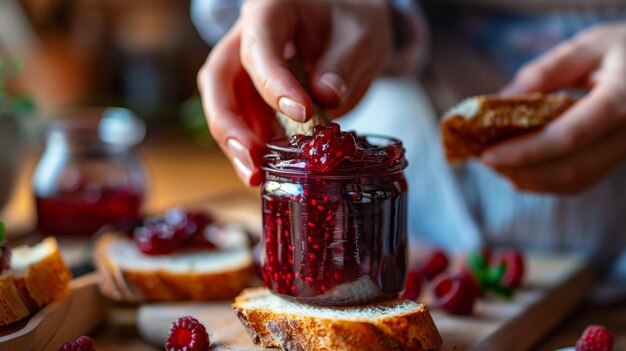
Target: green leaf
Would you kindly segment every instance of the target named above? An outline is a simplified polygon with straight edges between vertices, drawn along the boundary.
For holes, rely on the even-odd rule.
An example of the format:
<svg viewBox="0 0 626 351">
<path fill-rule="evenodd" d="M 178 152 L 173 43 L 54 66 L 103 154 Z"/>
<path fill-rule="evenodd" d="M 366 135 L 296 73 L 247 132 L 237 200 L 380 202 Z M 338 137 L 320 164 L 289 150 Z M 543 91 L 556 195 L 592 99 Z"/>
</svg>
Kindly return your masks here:
<svg viewBox="0 0 626 351">
<path fill-rule="evenodd" d="M 472 251 L 469 255 L 468 257 L 470 269 L 475 273 L 481 272 L 485 270 L 486 269 L 488 265 L 485 259 L 480 251 Z"/>
<path fill-rule="evenodd" d="M 492 284 L 498 283 L 506 273 L 506 265 L 500 264 L 499 265 L 489 268 L 489 269 L 486 276 L 487 281 Z"/>
<path fill-rule="evenodd" d="M 502 297 L 509 299 L 511 298 L 513 294 L 513 290 L 500 284 L 493 284 L 490 288 L 490 290 L 494 292 L 496 294 Z"/>
<path fill-rule="evenodd" d="M 3 222 L 1 220 L 0 223 L 0 244 L 4 242 L 5 238 L 5 226 Z"/>
</svg>

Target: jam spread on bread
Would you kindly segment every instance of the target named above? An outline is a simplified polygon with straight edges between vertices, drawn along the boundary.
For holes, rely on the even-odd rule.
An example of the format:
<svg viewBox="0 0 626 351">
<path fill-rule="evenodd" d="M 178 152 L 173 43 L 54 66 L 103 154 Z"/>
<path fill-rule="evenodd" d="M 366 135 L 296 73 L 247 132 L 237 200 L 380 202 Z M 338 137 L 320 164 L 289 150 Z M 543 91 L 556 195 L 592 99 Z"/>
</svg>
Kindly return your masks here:
<svg viewBox="0 0 626 351">
<path fill-rule="evenodd" d="M 150 217 L 145 220 L 143 224 L 133 230 L 133 238 L 139 250 L 145 254 L 150 255 L 163 255 L 172 253 L 177 250 L 186 248 L 201 249 L 215 249 L 217 245 L 208 238 L 207 231 L 214 222 L 213 218 L 209 213 L 177 209 L 171 209 L 161 216 Z"/>
<path fill-rule="evenodd" d="M 406 271 L 406 182 L 402 172 L 406 164 L 401 142 L 392 138 L 359 136 L 352 132 L 341 131 L 339 125 L 332 123 L 329 127 L 315 126 L 310 135 L 296 135 L 289 139 L 274 140 L 268 147 L 265 157 L 266 179 L 262 190 L 264 237 L 261 243 L 260 263 L 263 280 L 273 292 L 304 302 L 322 305 L 349 305 L 393 298 L 403 289 Z"/>
</svg>

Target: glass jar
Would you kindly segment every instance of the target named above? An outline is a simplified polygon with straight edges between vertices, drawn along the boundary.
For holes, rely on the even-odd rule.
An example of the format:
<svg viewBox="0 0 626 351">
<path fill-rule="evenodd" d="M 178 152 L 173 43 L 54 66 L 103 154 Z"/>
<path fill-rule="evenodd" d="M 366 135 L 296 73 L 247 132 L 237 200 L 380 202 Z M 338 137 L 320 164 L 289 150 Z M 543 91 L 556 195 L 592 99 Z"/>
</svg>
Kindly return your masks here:
<svg viewBox="0 0 626 351">
<path fill-rule="evenodd" d="M 45 234 L 60 236 L 69 235 L 89 236 L 93 234 L 101 227 L 108 224 L 122 228 L 134 225 L 141 219 L 141 208 L 144 194 L 146 179 L 142 165 L 132 148 L 144 139 L 146 125 L 128 110 L 119 108 L 83 110 L 77 116 L 52 122 L 48 131 L 47 144 L 33 175 L 33 183 L 38 221 L 38 230 Z"/>
<path fill-rule="evenodd" d="M 261 242 L 260 266 L 264 282 L 274 293 L 306 303 L 320 305 L 353 305 L 394 298 L 403 288 L 406 274 L 407 246 L 407 184 L 402 170 L 407 166 L 400 140 L 385 137 L 365 136 L 369 147 L 363 150 L 363 159 L 357 162 L 345 160 L 336 168 L 327 172 L 315 172 L 303 166 L 300 155 L 301 149 L 290 147 L 286 139 L 273 140 L 268 146 L 264 162 L 265 181 L 262 187 L 262 199 L 264 236 Z"/>
</svg>

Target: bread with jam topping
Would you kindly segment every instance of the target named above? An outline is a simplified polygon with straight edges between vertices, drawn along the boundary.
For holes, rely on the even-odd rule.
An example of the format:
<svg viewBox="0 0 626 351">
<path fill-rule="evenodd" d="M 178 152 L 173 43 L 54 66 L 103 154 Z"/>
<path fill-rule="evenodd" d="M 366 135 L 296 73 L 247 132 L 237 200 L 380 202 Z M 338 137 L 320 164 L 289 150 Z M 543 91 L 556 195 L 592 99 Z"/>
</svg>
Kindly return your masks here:
<svg viewBox="0 0 626 351">
<path fill-rule="evenodd" d="M 150 256 L 140 252 L 133 240 L 121 233 L 110 232 L 101 236 L 96 240 L 94 248 L 94 261 L 100 277 L 100 291 L 106 296 L 114 300 L 129 302 L 181 301 L 188 300 L 203 301 L 233 298 L 249 284 L 253 270 L 252 254 L 246 244 L 235 244 L 230 247 L 211 250 L 185 250 L 165 255 Z M 232 239 L 245 235 L 243 231 L 232 230 Z"/>
<path fill-rule="evenodd" d="M 502 141 L 541 129 L 568 109 L 575 103 L 576 99 L 565 94 L 558 94 L 546 95 L 535 93 L 526 96 L 506 98 L 495 96 L 479 96 L 466 99 L 447 112 L 442 119 L 441 128 L 442 138 L 446 156 L 449 162 L 458 163 L 473 157 L 477 157 L 487 148 Z"/>
<path fill-rule="evenodd" d="M 412 301 L 399 299 L 364 305 L 340 307 L 313 306 L 282 298 L 272 293 L 266 288 L 252 288 L 244 290 L 236 299 L 232 306 L 243 325 L 255 344 L 265 347 L 276 347 L 286 351 L 332 350 L 355 351 L 397 350 L 416 351 L 436 350 L 440 348 L 443 342 L 441 337 L 426 306 Z"/>
</svg>

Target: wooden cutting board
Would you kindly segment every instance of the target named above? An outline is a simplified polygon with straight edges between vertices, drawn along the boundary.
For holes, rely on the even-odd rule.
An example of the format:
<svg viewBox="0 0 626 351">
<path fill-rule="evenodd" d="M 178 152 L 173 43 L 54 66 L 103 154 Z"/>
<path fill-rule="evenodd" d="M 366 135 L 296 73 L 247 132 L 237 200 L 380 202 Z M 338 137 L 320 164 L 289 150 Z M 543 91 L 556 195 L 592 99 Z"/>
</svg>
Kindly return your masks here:
<svg viewBox="0 0 626 351">
<path fill-rule="evenodd" d="M 549 256 L 533 255 L 528 258 L 528 267 L 524 287 L 517 292 L 512 300 L 484 299 L 477 303 L 474 316 L 457 318 L 435 308 L 427 291 L 420 296 L 419 301 L 429 306 L 434 320 L 444 340 L 442 350 L 448 351 L 473 350 L 489 351 L 494 350 L 526 350 L 530 348 L 554 328 L 584 299 L 590 289 L 592 278 L 591 270 L 581 257 L 564 255 L 558 256 Z M 163 345 L 170 323 L 179 317 L 185 315 L 192 315 L 200 319 L 206 326 L 216 350 L 263 350 L 254 345 L 230 308 L 230 302 L 216 303 L 162 304 L 143 305 L 138 311 L 137 322 L 139 331 L 145 339 L 157 345 Z M 261 221 L 258 200 L 252 195 L 244 193 L 226 195 L 209 203 L 198 204 L 217 213 L 219 217 L 245 222 L 252 231 L 260 229 Z"/>
<path fill-rule="evenodd" d="M 50 304 L 32 316 L 7 328 L 0 329 L 0 351 L 25 351 L 29 350 L 46 351 L 56 351 L 64 343 L 75 339 L 79 336 L 88 334 L 103 319 L 105 312 L 105 303 L 99 293 L 97 286 L 97 274 L 90 274 L 73 280 L 70 284 L 70 294 L 67 298 Z"/>
<path fill-rule="evenodd" d="M 580 258 L 572 256 L 529 256 L 528 261 L 528 274 L 523 288 L 518 291 L 512 300 L 484 299 L 477 303 L 474 315 L 466 317 L 453 316 L 433 306 L 427 292 L 420 296 L 419 301 L 428 305 L 434 320 L 444 340 L 442 350 L 448 351 L 475 350 L 487 351 L 492 350 L 528 350 L 561 321 L 579 304 L 586 295 L 591 283 L 591 272 Z M 143 337 L 156 345 L 162 345 L 171 322 L 182 315 L 193 315 L 204 323 L 217 350 L 263 350 L 254 345 L 239 322 L 232 310 L 229 302 L 216 303 L 164 304 L 145 305 L 139 308 L 137 320 L 139 330 Z"/>
</svg>

